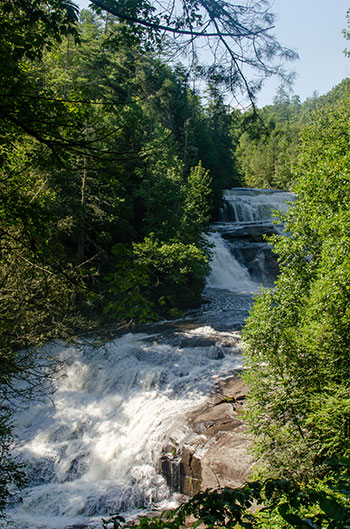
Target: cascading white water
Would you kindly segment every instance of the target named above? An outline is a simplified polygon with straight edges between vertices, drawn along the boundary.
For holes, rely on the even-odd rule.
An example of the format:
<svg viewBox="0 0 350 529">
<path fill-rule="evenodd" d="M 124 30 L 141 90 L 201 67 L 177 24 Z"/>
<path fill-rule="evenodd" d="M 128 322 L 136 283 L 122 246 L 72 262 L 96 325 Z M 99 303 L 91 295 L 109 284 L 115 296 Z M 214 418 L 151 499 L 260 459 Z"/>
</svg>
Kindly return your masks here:
<svg viewBox="0 0 350 529">
<path fill-rule="evenodd" d="M 177 440 L 186 435 L 186 413 L 205 399 L 215 383 L 242 364 L 238 343 L 239 333 L 231 330 L 240 326 L 246 316 L 251 298 L 250 293 L 258 288 L 259 282 L 253 280 L 247 266 L 247 259 L 241 262 L 233 254 L 237 245 L 241 256 L 251 245 L 235 238 L 237 224 L 241 228 L 242 220 L 223 222 L 219 231 L 212 234 L 213 251 L 212 270 L 207 282 L 206 295 L 210 302 L 186 321 L 170 326 L 149 326 L 148 332 L 125 334 L 102 346 L 96 347 L 83 344 L 76 348 L 52 348 L 51 354 L 55 354 L 66 363 L 65 371 L 56 378 L 56 391 L 50 400 L 30 404 L 29 408 L 16 413 L 16 431 L 19 440 L 17 451 L 27 466 L 29 483 L 23 494 L 23 502 L 14 504 L 8 514 L 13 523 L 9 528 L 22 529 L 101 528 L 100 519 L 111 513 L 136 513 L 137 509 L 163 505 L 172 498 L 163 477 L 156 472 L 162 448 L 177 431 Z M 252 190 L 233 190 L 224 194 L 228 201 L 234 202 L 237 216 L 239 199 L 247 210 L 242 216 L 261 220 L 261 211 L 256 215 L 250 212 L 271 193 Z"/>
<path fill-rule="evenodd" d="M 238 293 L 252 293 L 258 289 L 259 285 L 253 281 L 247 269 L 239 263 L 239 261 L 232 256 L 224 240 L 218 232 L 214 232 L 208 237 L 208 241 L 213 245 L 212 249 L 213 253 L 211 264 L 211 271 L 207 280 L 207 287 L 210 288 L 223 289 Z"/>
<path fill-rule="evenodd" d="M 57 389 L 52 402 L 38 403 L 17 415 L 17 431 L 22 440 L 18 450 L 27 466 L 30 484 L 24 494 L 23 503 L 14 507 L 10 513 L 17 529 L 70 527 L 78 522 L 101 528 L 100 518 L 112 512 L 131 512 L 141 508 L 149 508 L 169 499 L 169 491 L 163 478 L 156 471 L 155 467 L 170 431 L 182 427 L 183 415 L 190 409 L 199 404 L 219 377 L 242 364 L 236 342 L 229 348 L 225 342 L 224 355 L 220 346 L 222 336 L 227 343 L 227 333 L 217 332 L 208 327 L 200 327 L 191 331 L 178 330 L 168 343 L 158 334 L 127 334 L 102 347 L 95 348 L 84 346 L 78 349 L 64 349 L 59 353 L 60 359 L 67 362 L 65 373 L 57 381 Z M 214 344 L 206 347 L 191 347 L 191 339 L 209 335 L 214 336 Z"/>
<path fill-rule="evenodd" d="M 239 188 L 235 188 L 225 191 L 223 196 L 224 201 L 220 216 L 222 221 L 227 222 L 241 222 L 245 223 L 254 222 L 261 222 L 272 219 L 272 210 L 279 210 L 283 212 L 287 210 L 288 206 L 286 202 L 294 199 L 294 194 L 282 191 L 263 190 Z"/>
</svg>

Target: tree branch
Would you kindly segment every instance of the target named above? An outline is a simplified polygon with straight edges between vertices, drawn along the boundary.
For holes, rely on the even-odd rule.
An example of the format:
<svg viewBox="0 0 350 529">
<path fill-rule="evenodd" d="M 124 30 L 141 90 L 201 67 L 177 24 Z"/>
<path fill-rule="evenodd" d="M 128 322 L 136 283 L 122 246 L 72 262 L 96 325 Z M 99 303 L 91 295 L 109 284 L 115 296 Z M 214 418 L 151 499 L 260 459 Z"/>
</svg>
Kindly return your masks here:
<svg viewBox="0 0 350 529">
<path fill-rule="evenodd" d="M 184 35 L 202 37 L 232 37 L 236 38 L 249 36 L 253 34 L 258 35 L 267 32 L 274 28 L 274 25 L 267 28 L 262 28 L 254 33 L 250 31 L 246 33 L 239 32 L 239 33 L 230 32 L 222 33 L 219 31 L 216 33 L 207 33 L 205 30 L 198 32 L 191 30 L 185 30 L 169 26 L 165 26 L 157 23 L 144 20 L 122 13 L 116 9 L 106 5 L 99 0 L 89 0 L 92 4 L 113 15 L 122 20 L 144 26 L 155 30 L 159 30 L 179 35 Z"/>
</svg>

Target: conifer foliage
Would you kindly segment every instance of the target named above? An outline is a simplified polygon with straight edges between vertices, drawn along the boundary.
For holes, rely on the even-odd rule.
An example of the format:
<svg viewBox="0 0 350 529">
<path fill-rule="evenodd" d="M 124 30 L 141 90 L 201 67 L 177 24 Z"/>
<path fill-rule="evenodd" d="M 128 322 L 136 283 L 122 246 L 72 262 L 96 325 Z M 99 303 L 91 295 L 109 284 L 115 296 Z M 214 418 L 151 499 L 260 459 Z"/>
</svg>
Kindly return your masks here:
<svg viewBox="0 0 350 529">
<path fill-rule="evenodd" d="M 0 60 L 2 72 L 0 114 L 2 121 L 0 155 L 0 436 L 1 509 L 10 495 L 11 483 L 20 481 L 21 474 L 11 462 L 11 400 L 36 395 L 47 388 L 56 362 L 41 347 L 53 340 L 71 341 L 80 333 L 107 325 L 151 321 L 162 315 L 178 314 L 180 309 L 198 304 L 208 267 L 209 252 L 202 235 L 207 229 L 212 211 L 211 199 L 212 179 L 216 178 L 200 165 L 201 153 L 209 151 L 206 143 L 197 141 L 199 128 L 209 141 L 212 134 L 206 112 L 198 97 L 191 92 L 181 67 L 171 68 L 114 20 L 86 10 L 79 13 L 77 6 L 69 0 L 13 0 L 0 0 Z"/>
</svg>

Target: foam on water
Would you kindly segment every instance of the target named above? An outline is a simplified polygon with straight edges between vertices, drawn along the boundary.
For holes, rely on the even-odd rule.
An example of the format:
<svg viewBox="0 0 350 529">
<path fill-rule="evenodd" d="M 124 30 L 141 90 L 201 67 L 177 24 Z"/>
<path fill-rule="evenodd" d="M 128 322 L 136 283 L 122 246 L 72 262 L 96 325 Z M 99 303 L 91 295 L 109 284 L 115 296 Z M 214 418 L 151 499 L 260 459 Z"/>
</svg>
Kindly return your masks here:
<svg viewBox="0 0 350 529">
<path fill-rule="evenodd" d="M 273 211 L 278 211 L 286 212 L 288 208 L 287 201 L 293 201 L 295 197 L 293 193 L 282 191 L 264 190 L 240 188 L 235 188 L 225 191 L 223 196 L 224 200 L 223 206 L 220 217 L 222 221 L 229 222 L 244 222 L 244 223 L 265 221 L 273 219 Z"/>
<path fill-rule="evenodd" d="M 29 483 L 23 494 L 23 502 L 14 504 L 8 513 L 15 529 L 67 529 L 81 524 L 85 527 L 101 528 L 101 518 L 117 512 L 133 515 L 140 509 L 162 508 L 173 500 L 164 479 L 156 470 L 162 449 L 172 435 L 179 441 L 189 433 L 185 418 L 188 411 L 201 404 L 218 381 L 242 365 L 238 333 L 229 329 L 241 325 L 247 314 L 252 292 L 258 288 L 246 269 L 232 254 L 217 231 L 210 236 L 213 247 L 213 259 L 205 293 L 209 302 L 195 314 L 197 323 L 193 323 L 193 313 L 186 320 L 162 329 L 152 325 L 146 333 L 127 333 L 102 346 L 96 347 L 84 345 L 74 348 L 53 348 L 49 355 L 57 355 L 66 368 L 56 376 L 55 392 L 49 400 L 33 403 L 15 414 L 15 425 L 19 441 L 17 451 L 27 467 Z M 242 218 L 224 220 L 225 225 L 234 221 L 261 221 L 261 216 L 271 216 L 271 201 L 281 205 L 289 196 L 251 190 L 232 190 L 225 193 L 226 212 Z"/>
<path fill-rule="evenodd" d="M 223 289 L 238 293 L 251 293 L 255 291 L 259 288 L 259 285 L 253 281 L 247 269 L 238 262 L 231 254 L 224 240 L 218 232 L 213 232 L 208 238 L 209 242 L 213 245 L 213 254 L 211 264 L 211 270 L 207 280 L 207 287 L 210 288 Z"/>
<path fill-rule="evenodd" d="M 17 414 L 16 423 L 21 442 L 18 451 L 27 465 L 30 484 L 24 494 L 23 502 L 12 509 L 9 516 L 16 522 L 16 529 L 68 527 L 73 522 L 95 523 L 100 528 L 100 518 L 111 512 L 130 512 L 140 508 L 148 509 L 169 499 L 169 491 L 164 480 L 155 469 L 162 447 L 174 429 L 183 427 L 185 413 L 205 399 L 209 389 L 221 375 L 242 364 L 235 336 L 231 347 L 227 347 L 227 333 L 220 333 L 208 327 L 176 333 L 177 341 L 186 339 L 186 346 L 164 343 L 162 336 L 129 333 L 102 347 L 82 347 L 78 349 L 63 349 L 59 356 L 68 363 L 66 370 L 57 381 L 57 388 L 52 401 L 40 402 Z M 210 335 L 215 338 L 211 345 L 191 348 L 191 338 Z M 224 349 L 219 343 L 225 339 Z"/>
</svg>

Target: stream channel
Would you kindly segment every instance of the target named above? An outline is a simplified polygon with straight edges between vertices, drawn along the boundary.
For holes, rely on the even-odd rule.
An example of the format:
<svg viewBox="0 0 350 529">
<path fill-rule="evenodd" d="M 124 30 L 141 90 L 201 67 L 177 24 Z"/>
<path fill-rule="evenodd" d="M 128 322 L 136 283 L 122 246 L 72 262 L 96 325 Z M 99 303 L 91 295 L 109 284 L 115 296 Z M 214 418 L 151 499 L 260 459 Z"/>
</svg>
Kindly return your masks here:
<svg viewBox="0 0 350 529">
<path fill-rule="evenodd" d="M 185 319 L 151 325 L 118 336 L 100 347 L 85 343 L 71 348 L 55 347 L 53 353 L 66 363 L 64 371 L 57 376 L 55 393 L 48 398 L 17 411 L 15 421 L 18 444 L 17 453 L 25 463 L 29 484 L 22 494 L 22 501 L 14 502 L 8 514 L 11 521 L 5 526 L 14 529 L 42 529 L 101 528 L 101 518 L 118 512 L 127 517 L 137 515 L 141 509 L 164 508 L 175 505 L 176 495 L 171 494 L 164 478 L 156 470 L 162 448 L 174 431 L 180 430 L 186 414 L 201 404 L 220 380 L 243 365 L 239 344 L 239 331 L 247 316 L 253 293 L 262 285 L 272 287 L 277 273 L 277 264 L 268 246 L 262 239 L 262 234 L 278 232 L 282 227 L 272 224 L 271 208 L 286 210 L 286 201 L 293 199 L 291 193 L 237 188 L 225 191 L 220 221 L 214 224 L 210 239 L 213 244 L 213 256 L 202 307 L 187 314 Z"/>
</svg>

